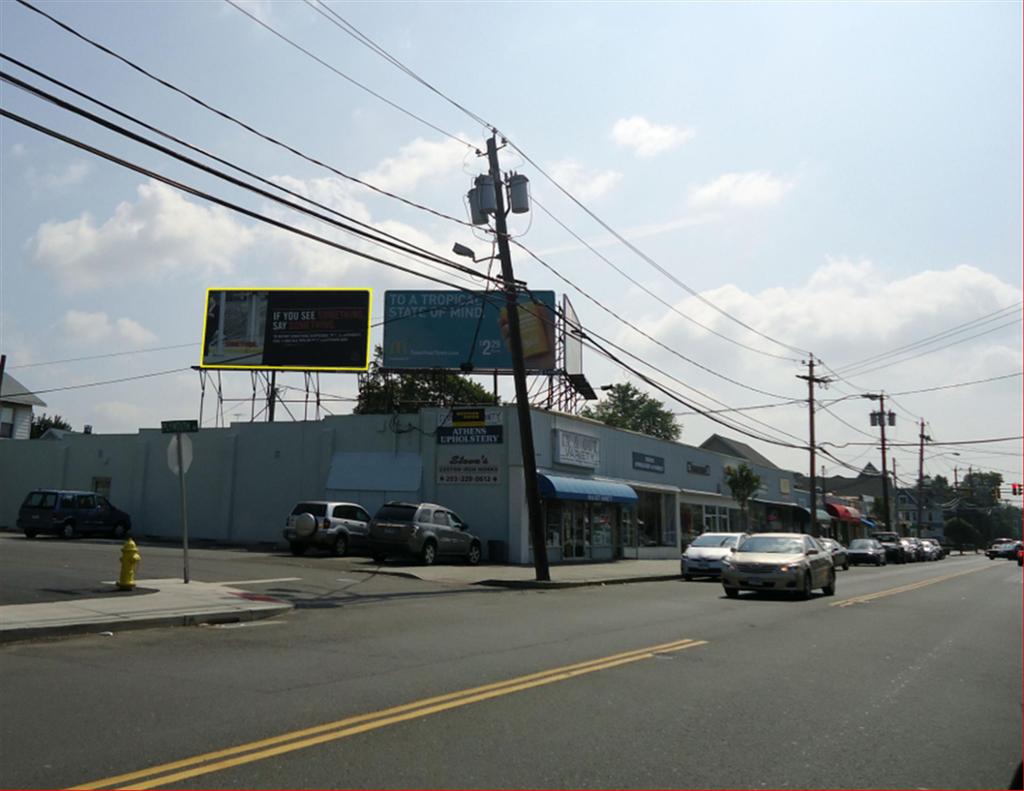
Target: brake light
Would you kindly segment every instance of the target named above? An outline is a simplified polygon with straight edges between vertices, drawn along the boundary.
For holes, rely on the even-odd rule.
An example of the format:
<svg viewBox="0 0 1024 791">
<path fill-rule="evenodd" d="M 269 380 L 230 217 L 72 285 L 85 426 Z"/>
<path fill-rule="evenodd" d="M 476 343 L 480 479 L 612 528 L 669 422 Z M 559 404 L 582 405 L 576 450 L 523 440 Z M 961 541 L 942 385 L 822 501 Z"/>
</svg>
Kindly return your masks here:
<svg viewBox="0 0 1024 791">
<path fill-rule="evenodd" d="M 325 518 L 322 523 L 321 527 L 325 530 L 329 528 L 330 524 L 329 519 Z"/>
</svg>

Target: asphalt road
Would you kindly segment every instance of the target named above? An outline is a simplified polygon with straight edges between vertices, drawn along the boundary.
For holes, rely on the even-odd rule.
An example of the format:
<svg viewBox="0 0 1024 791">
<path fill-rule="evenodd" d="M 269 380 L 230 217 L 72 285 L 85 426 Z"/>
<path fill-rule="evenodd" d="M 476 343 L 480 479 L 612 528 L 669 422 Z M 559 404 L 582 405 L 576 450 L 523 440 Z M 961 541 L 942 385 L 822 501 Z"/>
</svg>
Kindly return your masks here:
<svg viewBox="0 0 1024 791">
<path fill-rule="evenodd" d="M 927 564 L 852 569 L 839 575 L 838 595 L 803 602 L 747 596 L 728 601 L 717 583 L 658 582 L 546 591 L 484 590 L 382 576 L 344 575 L 344 561 L 203 550 L 193 569 L 208 581 L 275 580 L 246 586 L 293 597 L 300 607 L 284 618 L 242 626 L 152 630 L 0 647 L 0 787 L 115 786 L 197 788 L 466 787 L 1005 788 L 1021 757 L 1021 571 L 1015 564 L 970 555 Z M 33 543 L 37 563 L 70 549 Z M 168 563 L 180 572 L 180 559 L 150 550 L 148 564 Z"/>
</svg>

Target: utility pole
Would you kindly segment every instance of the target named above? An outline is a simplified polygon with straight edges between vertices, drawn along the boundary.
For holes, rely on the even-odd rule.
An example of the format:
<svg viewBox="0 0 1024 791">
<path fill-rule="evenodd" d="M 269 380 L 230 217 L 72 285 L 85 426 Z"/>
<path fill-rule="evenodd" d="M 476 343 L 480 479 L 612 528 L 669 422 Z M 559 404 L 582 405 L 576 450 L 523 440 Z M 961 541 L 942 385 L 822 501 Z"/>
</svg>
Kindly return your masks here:
<svg viewBox="0 0 1024 791">
<path fill-rule="evenodd" d="M 268 384 L 268 422 L 274 422 L 275 414 L 276 388 L 276 371 L 271 371 L 270 378 Z"/>
<path fill-rule="evenodd" d="M 879 401 L 879 411 L 872 413 L 872 417 L 876 419 L 881 428 L 881 443 L 883 486 L 883 505 L 887 530 L 891 528 L 891 518 L 889 492 L 889 485 L 887 461 L 886 426 L 887 420 L 891 425 L 895 425 L 895 414 L 887 414 L 885 408 L 884 393 L 875 394 L 864 394 L 863 397 Z"/>
<path fill-rule="evenodd" d="M 496 210 L 494 215 L 499 256 L 502 269 L 503 288 L 505 293 L 517 409 L 530 534 L 532 542 L 536 580 L 549 581 L 550 577 L 537 478 L 536 461 L 519 319 L 518 302 L 508 240 L 502 178 L 497 155 L 496 131 L 492 130 L 492 135 L 487 141 L 487 153 L 495 194 Z"/>
<path fill-rule="evenodd" d="M 922 418 L 920 422 L 919 445 L 919 469 L 917 507 L 917 536 L 920 537 L 922 521 L 924 481 L 924 446 L 925 440 L 930 438 L 926 436 L 924 429 L 925 424 Z"/>
<path fill-rule="evenodd" d="M 0 391 L 2 391 L 3 378 L 6 365 L 6 354 L 0 354 Z"/>
<path fill-rule="evenodd" d="M 808 382 L 808 389 L 810 457 L 809 470 L 809 483 L 811 530 L 811 535 L 817 536 L 819 532 L 817 525 L 817 506 L 816 451 L 814 405 L 814 384 L 826 384 L 832 380 L 826 377 L 814 377 L 814 358 L 811 354 L 808 361 L 808 374 L 795 376 Z M 825 503 L 825 494 L 823 485 L 822 499 L 823 508 Z"/>
</svg>

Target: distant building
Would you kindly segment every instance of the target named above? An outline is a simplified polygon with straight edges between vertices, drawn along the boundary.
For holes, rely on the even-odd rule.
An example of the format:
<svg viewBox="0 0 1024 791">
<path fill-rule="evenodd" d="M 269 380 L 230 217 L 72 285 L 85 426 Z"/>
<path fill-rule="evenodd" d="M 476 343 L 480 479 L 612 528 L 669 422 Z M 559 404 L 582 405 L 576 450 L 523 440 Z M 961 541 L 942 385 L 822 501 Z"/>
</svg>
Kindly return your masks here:
<svg viewBox="0 0 1024 791">
<path fill-rule="evenodd" d="M 45 403 L 7 372 L 4 372 L 2 382 L 0 382 L 0 439 L 29 439 L 30 437 L 34 407 L 46 407 Z"/>
</svg>

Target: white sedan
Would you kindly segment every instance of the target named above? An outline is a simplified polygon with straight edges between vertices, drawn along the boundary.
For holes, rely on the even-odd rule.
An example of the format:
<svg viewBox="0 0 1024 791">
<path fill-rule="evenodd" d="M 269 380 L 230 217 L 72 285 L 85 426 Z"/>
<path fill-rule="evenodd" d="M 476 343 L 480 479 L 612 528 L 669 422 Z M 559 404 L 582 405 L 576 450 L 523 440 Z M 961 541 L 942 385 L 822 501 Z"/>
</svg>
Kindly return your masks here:
<svg viewBox="0 0 1024 791">
<path fill-rule="evenodd" d="M 723 557 L 729 555 L 740 539 L 747 537 L 747 533 L 714 533 L 710 532 L 702 534 L 692 541 L 681 556 L 681 573 L 684 579 L 689 581 L 697 576 L 717 577 L 721 574 Z"/>
</svg>

